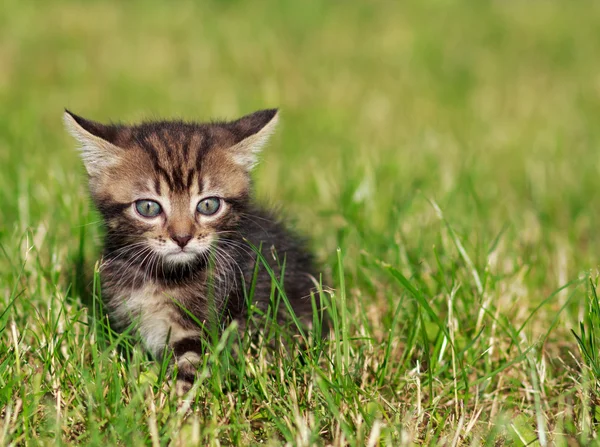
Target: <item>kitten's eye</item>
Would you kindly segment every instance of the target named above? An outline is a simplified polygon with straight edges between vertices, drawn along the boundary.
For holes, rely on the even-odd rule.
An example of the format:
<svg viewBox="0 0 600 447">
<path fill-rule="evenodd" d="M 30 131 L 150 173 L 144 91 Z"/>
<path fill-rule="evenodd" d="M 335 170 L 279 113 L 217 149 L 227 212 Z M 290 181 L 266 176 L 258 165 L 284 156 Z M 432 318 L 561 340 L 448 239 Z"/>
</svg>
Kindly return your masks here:
<svg viewBox="0 0 600 447">
<path fill-rule="evenodd" d="M 161 207 L 157 202 L 149 200 L 137 200 L 135 204 L 136 209 L 139 214 L 144 217 L 149 217 L 149 218 L 158 216 L 162 211 Z"/>
<path fill-rule="evenodd" d="M 216 213 L 220 209 L 221 203 L 221 199 L 214 197 L 210 197 L 200 201 L 197 206 L 197 210 L 200 214 L 207 215 L 212 215 Z"/>
</svg>

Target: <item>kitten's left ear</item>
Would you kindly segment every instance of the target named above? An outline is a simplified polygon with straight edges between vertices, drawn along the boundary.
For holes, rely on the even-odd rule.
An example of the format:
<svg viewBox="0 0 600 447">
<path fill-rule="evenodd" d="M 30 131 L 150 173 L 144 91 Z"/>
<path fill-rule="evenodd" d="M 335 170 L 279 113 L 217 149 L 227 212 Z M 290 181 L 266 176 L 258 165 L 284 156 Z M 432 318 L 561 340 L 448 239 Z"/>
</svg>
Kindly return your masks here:
<svg viewBox="0 0 600 447">
<path fill-rule="evenodd" d="M 255 112 L 245 116 L 231 123 L 231 127 L 235 134 L 237 143 L 228 149 L 232 156 L 234 161 L 239 165 L 249 171 L 258 163 L 258 155 L 274 131 L 279 117 L 278 109 L 269 109 Z"/>
</svg>

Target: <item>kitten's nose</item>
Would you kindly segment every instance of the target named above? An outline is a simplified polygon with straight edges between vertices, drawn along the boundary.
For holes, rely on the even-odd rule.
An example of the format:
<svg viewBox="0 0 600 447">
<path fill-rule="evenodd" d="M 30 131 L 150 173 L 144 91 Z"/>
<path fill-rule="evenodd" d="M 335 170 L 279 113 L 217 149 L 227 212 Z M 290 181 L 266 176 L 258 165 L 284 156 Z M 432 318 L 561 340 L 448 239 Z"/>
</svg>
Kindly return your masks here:
<svg viewBox="0 0 600 447">
<path fill-rule="evenodd" d="M 190 235 L 172 235 L 171 238 L 183 249 L 192 238 L 192 236 Z"/>
</svg>

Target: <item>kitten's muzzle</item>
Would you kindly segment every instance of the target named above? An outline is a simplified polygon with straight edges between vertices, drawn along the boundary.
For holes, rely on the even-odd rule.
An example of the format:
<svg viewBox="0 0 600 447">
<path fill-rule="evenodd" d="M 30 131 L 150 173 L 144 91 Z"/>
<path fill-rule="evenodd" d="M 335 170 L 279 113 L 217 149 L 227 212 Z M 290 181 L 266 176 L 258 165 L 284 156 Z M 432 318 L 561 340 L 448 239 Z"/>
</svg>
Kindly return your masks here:
<svg viewBox="0 0 600 447">
<path fill-rule="evenodd" d="M 173 235 L 172 234 L 171 239 L 177 243 L 177 245 L 183 249 L 192 238 L 192 235 Z"/>
</svg>

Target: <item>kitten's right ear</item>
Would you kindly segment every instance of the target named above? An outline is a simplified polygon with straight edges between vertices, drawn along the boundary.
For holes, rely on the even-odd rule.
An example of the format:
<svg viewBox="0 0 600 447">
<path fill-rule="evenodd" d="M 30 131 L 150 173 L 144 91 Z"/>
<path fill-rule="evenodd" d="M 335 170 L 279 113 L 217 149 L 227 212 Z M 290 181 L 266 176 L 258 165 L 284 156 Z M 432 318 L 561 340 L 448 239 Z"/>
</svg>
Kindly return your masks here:
<svg viewBox="0 0 600 447">
<path fill-rule="evenodd" d="M 122 150 L 112 143 L 116 136 L 117 130 L 115 126 L 108 126 L 82 118 L 65 109 L 65 112 L 63 117 L 66 128 L 69 132 L 80 144 L 80 153 L 87 171 L 90 176 L 97 176 L 113 166 L 118 162 Z"/>
</svg>

